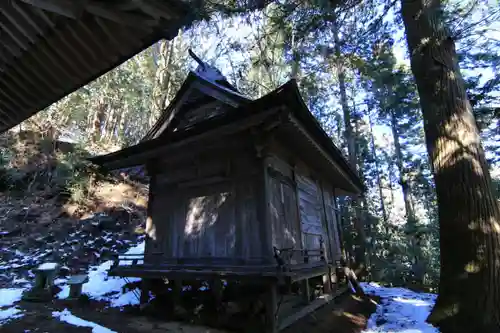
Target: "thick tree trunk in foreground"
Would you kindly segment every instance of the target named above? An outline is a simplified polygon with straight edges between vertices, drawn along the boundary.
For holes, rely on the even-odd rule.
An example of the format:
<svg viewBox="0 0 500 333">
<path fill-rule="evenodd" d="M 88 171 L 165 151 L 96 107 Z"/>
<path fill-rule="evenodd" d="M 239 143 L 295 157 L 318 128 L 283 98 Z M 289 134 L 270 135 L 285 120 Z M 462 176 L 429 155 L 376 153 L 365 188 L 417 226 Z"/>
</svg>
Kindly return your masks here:
<svg viewBox="0 0 500 333">
<path fill-rule="evenodd" d="M 494 196 L 491 179 L 479 135 L 458 65 L 454 43 L 443 26 L 440 16 L 440 0 L 402 0 L 402 12 L 411 58 L 411 65 L 417 83 L 424 119 L 427 146 L 432 165 L 436 187 L 440 228 L 441 274 L 439 296 L 428 320 L 439 327 L 442 332 L 500 332 L 500 211 Z"/>
</svg>

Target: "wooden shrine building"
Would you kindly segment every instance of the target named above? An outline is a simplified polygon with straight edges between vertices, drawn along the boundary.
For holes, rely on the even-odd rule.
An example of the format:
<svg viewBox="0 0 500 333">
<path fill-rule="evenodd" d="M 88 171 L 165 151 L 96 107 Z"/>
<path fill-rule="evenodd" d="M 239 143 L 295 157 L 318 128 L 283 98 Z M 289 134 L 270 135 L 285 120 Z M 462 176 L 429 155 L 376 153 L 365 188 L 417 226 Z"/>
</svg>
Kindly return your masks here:
<svg viewBox="0 0 500 333">
<path fill-rule="evenodd" d="M 292 80 L 257 100 L 251 100 L 242 95 L 215 69 L 198 60 L 200 65 L 195 72 L 190 72 L 176 96 L 142 141 L 135 145 L 110 154 L 93 158 L 93 162 L 110 170 L 145 165 L 150 179 L 150 190 L 146 230 L 147 234 L 144 258 L 121 258 L 111 270 L 111 274 L 125 277 L 166 278 L 170 280 L 217 279 L 245 281 L 264 284 L 268 290 L 268 314 L 276 313 L 278 285 L 332 276 L 336 263 L 341 257 L 340 228 L 335 211 L 335 195 L 360 194 L 363 189 L 362 183 L 341 153 L 321 127 L 302 100 L 296 82 Z M 277 328 L 276 316 L 271 315 L 273 324 L 269 331 Z M 326 279 L 326 289 L 331 291 L 330 278 Z M 310 291 L 306 285 L 306 299 L 311 300 Z"/>
</svg>

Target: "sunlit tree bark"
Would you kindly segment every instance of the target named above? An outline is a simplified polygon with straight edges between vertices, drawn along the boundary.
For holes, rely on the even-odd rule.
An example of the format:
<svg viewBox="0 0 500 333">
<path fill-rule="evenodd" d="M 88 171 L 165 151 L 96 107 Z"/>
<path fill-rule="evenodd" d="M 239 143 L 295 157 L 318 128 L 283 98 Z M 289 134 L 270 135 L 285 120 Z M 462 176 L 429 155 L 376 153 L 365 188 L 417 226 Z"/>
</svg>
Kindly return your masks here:
<svg viewBox="0 0 500 333">
<path fill-rule="evenodd" d="M 417 83 L 424 119 L 427 146 L 435 179 L 440 230 L 441 266 L 441 277 L 437 302 L 428 320 L 439 327 L 442 332 L 500 332 L 500 211 L 494 196 L 490 174 L 458 64 L 454 41 L 444 26 L 441 16 L 441 2 L 437 0 L 402 0 L 402 13 L 411 59 L 412 70 Z"/>
</svg>

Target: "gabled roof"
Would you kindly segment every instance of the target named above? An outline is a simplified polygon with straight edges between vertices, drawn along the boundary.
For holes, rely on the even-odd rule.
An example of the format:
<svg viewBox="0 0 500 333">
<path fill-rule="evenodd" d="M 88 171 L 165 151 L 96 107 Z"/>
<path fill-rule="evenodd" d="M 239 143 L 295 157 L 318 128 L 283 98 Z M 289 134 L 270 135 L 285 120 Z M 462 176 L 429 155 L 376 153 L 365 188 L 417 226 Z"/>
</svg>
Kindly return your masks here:
<svg viewBox="0 0 500 333">
<path fill-rule="evenodd" d="M 165 127 L 159 125 L 165 122 L 159 121 L 149 134 L 148 138 L 135 145 L 113 153 L 92 158 L 91 161 L 108 168 L 118 168 L 141 164 L 161 153 L 166 152 L 173 147 L 178 147 L 183 144 L 212 134 L 216 136 L 221 134 L 216 130 L 226 126 L 238 124 L 238 130 L 258 125 L 275 116 L 285 122 L 294 123 L 304 129 L 308 140 L 313 142 L 325 157 L 334 164 L 336 169 L 348 179 L 350 191 L 364 191 L 364 186 L 356 172 L 347 161 L 340 149 L 336 146 L 304 103 L 295 80 L 291 80 L 268 94 L 256 100 L 249 100 L 239 94 L 235 94 L 228 89 L 223 89 L 206 80 L 196 81 L 202 78 L 191 72 L 191 79 L 188 75 L 188 84 L 184 84 L 180 91 L 187 88 L 194 81 L 206 84 L 214 91 L 223 92 L 226 97 L 237 99 L 239 103 L 232 112 L 225 112 L 204 120 L 189 128 L 177 131 L 165 131 Z M 288 114 L 288 119 L 283 120 L 283 109 Z M 177 94 L 176 98 L 181 99 L 185 93 Z M 219 100 L 224 101 L 224 97 Z"/>
<path fill-rule="evenodd" d="M 171 39 L 177 34 L 179 28 L 192 22 L 195 16 L 187 4 L 180 0 L 149 0 L 145 1 L 127 0 L 120 1 L 102 0 L 0 0 L 0 133 L 16 125 L 65 96 L 117 66 L 162 38 Z"/>
<path fill-rule="evenodd" d="M 248 98 L 241 94 L 227 81 L 217 81 L 203 75 L 203 73 L 197 73 L 190 71 L 186 79 L 172 101 L 162 113 L 156 122 L 140 142 L 155 139 L 167 132 L 177 117 L 181 116 L 181 113 L 188 108 L 189 103 L 196 103 L 197 99 L 205 102 L 211 98 L 227 105 L 232 108 L 236 108 L 250 101 Z"/>
</svg>

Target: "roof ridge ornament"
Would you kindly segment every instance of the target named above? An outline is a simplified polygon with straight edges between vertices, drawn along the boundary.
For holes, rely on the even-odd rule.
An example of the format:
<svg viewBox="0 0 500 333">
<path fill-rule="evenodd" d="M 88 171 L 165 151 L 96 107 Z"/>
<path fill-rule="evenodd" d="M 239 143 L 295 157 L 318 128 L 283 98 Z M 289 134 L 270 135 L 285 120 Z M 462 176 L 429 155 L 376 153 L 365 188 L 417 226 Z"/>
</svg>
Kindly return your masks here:
<svg viewBox="0 0 500 333">
<path fill-rule="evenodd" d="M 221 72 L 220 70 L 213 66 L 212 66 L 205 62 L 200 59 L 191 49 L 188 49 L 188 52 L 191 57 L 198 63 L 198 66 L 195 72 L 197 74 L 213 82 L 228 82 L 226 78 Z"/>
</svg>

